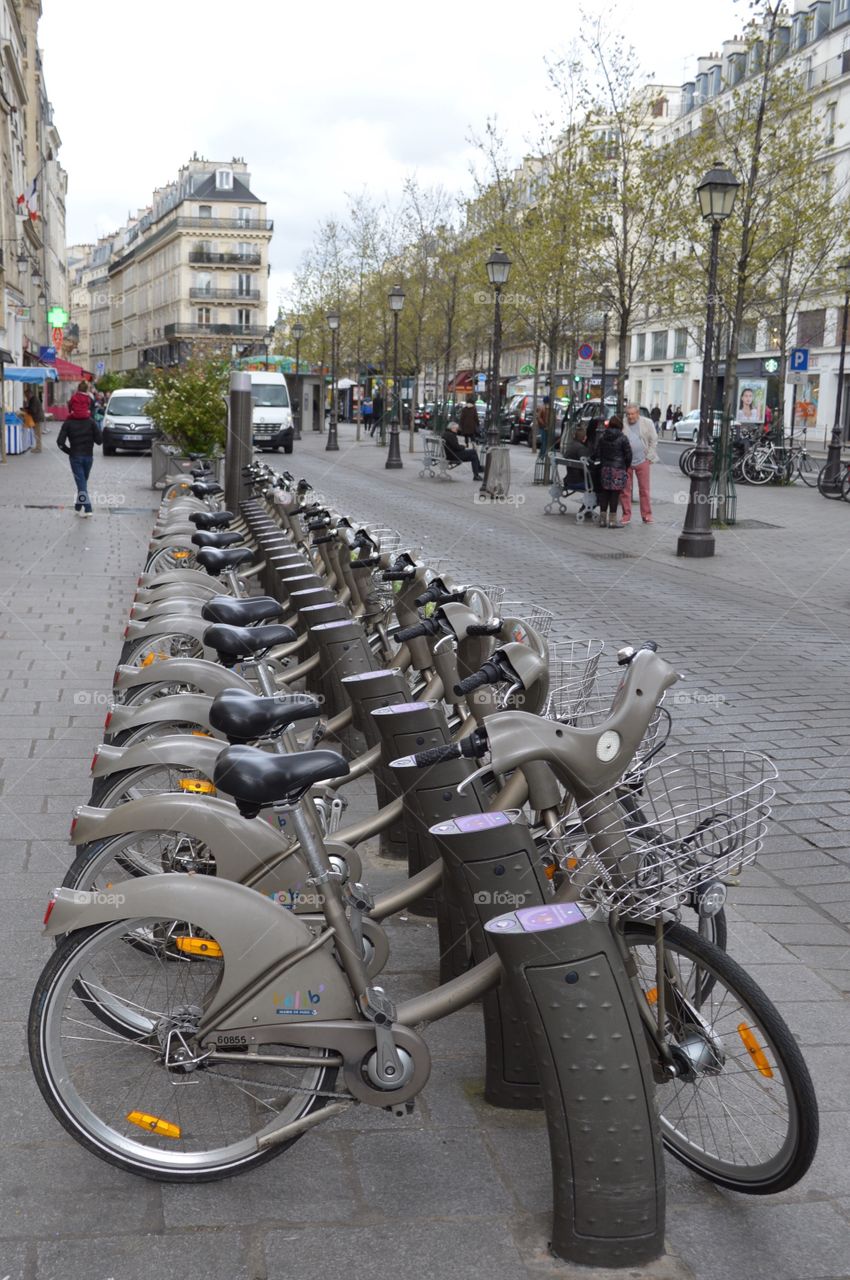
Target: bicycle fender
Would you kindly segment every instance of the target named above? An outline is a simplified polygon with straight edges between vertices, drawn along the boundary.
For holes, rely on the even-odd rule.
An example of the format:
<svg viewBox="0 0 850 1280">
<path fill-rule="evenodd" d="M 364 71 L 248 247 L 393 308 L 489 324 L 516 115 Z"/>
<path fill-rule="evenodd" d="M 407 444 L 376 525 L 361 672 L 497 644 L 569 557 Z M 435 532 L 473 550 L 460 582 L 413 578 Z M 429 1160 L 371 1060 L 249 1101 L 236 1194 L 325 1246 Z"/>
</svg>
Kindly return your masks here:
<svg viewBox="0 0 850 1280">
<path fill-rule="evenodd" d="M 197 615 L 185 612 L 181 614 L 171 614 L 148 620 L 130 620 L 123 635 L 126 642 L 164 634 L 187 634 L 201 641 L 205 632 L 212 624 Z"/>
<path fill-rule="evenodd" d="M 215 858 L 218 874 L 221 878 L 238 881 L 285 850 L 289 842 L 276 827 L 263 820 L 242 818 L 234 803 L 217 796 L 186 795 L 175 792 L 129 801 L 110 810 L 81 805 L 75 812 L 75 823 L 71 841 L 76 846 L 117 836 L 148 831 L 175 831 L 203 841 Z"/>
<path fill-rule="evenodd" d="M 176 569 L 158 573 L 145 570 L 140 575 L 137 581 L 137 587 L 160 587 L 171 584 L 180 584 L 201 582 L 210 585 L 212 595 L 221 591 L 220 584 L 199 570 L 189 569 Z"/>
<path fill-rule="evenodd" d="M 58 889 L 44 934 L 52 937 L 95 925 L 155 917 L 189 922 L 206 932 L 221 948 L 225 959 L 219 987 L 204 1016 L 204 1023 L 215 1025 L 216 1031 L 258 1023 L 359 1018 L 347 979 L 333 955 L 331 937 L 308 956 L 289 967 L 282 977 L 263 983 L 258 993 L 244 1006 L 233 1010 L 216 1026 L 217 1017 L 241 991 L 280 964 L 282 958 L 310 945 L 315 937 L 300 919 L 252 890 L 213 877 L 160 874 L 116 883 L 107 894 Z"/>
<path fill-rule="evenodd" d="M 106 744 L 99 746 L 92 773 L 93 778 L 104 777 L 130 769 L 144 768 L 153 765 L 173 766 L 195 770 L 210 780 L 215 763 L 225 744 L 220 740 L 195 736 L 188 734 L 174 734 L 166 737 L 149 739 L 123 747 L 116 747 Z"/>
<path fill-rule="evenodd" d="M 212 700 L 208 695 L 194 693 L 172 694 L 143 704 L 116 705 L 111 712 L 108 727 L 109 735 L 140 726 L 175 720 L 199 725 L 213 736 L 223 741 L 223 736 L 209 726 L 209 710 Z"/>
<path fill-rule="evenodd" d="M 224 690 L 237 688 L 256 693 L 256 687 L 232 669 L 226 668 L 215 662 L 201 658 L 170 658 L 156 661 L 145 668 L 121 664 L 116 670 L 113 685 L 114 689 L 125 689 L 163 682 L 191 684 L 194 688 L 212 697 Z"/>
</svg>

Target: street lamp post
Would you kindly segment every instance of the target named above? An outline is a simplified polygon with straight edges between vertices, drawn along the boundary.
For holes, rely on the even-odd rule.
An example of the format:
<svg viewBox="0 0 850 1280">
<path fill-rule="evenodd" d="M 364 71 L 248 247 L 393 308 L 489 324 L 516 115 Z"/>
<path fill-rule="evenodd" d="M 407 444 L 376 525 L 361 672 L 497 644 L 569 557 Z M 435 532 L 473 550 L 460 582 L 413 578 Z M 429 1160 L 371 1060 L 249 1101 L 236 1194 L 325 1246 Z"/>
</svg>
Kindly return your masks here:
<svg viewBox="0 0 850 1280">
<path fill-rule="evenodd" d="M 711 527 L 710 500 L 713 454 L 713 424 L 714 390 L 712 355 L 716 303 L 715 299 L 721 224 L 731 215 L 740 184 L 731 172 L 717 163 L 696 189 L 703 218 L 711 223 L 711 238 L 702 377 L 699 433 L 695 451 L 689 498 L 683 529 L 677 543 L 677 555 L 693 558 L 706 558 L 715 555 L 715 542 Z"/>
<path fill-rule="evenodd" d="M 295 395 L 294 399 L 293 432 L 293 440 L 300 440 L 302 436 L 302 416 L 300 370 L 300 344 L 304 331 L 304 326 L 299 320 L 291 325 L 291 334 L 295 341 L 295 368 L 294 387 Z"/>
<path fill-rule="evenodd" d="M 487 260 L 486 267 L 489 280 L 494 289 L 495 297 L 490 396 L 490 418 L 488 430 L 488 445 L 493 446 L 498 445 L 499 433 L 500 388 L 501 326 L 500 298 L 502 289 L 508 280 L 512 263 L 507 254 L 497 247 Z"/>
<path fill-rule="evenodd" d="M 843 402 L 844 396 L 844 380 L 848 319 L 850 315 L 850 261 L 846 261 L 839 265 L 839 275 L 844 288 L 844 297 L 839 364 L 833 427 L 827 455 L 826 471 L 823 483 L 824 489 L 829 489 L 841 493 L 841 463 Z"/>
<path fill-rule="evenodd" d="M 384 469 L 403 469 L 403 464 L 400 451 L 400 421 L 401 403 L 398 366 L 398 334 L 399 316 L 405 302 L 405 293 L 399 284 L 390 289 L 388 298 L 393 317 L 393 411 L 391 421 L 389 447 Z"/>
<path fill-rule="evenodd" d="M 340 315 L 336 312 L 329 312 L 327 316 L 327 322 L 331 332 L 331 409 L 328 436 L 325 451 L 339 451 L 337 425 L 336 376 L 336 359 L 337 351 L 336 338 L 340 323 Z"/>
</svg>

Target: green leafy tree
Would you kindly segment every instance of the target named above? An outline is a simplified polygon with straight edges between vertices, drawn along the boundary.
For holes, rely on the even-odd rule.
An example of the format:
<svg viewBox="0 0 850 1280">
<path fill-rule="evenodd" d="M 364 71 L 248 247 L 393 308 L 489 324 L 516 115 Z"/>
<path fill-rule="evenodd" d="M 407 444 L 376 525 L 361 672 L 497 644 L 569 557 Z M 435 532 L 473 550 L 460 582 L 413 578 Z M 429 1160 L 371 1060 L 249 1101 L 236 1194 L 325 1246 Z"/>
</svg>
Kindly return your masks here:
<svg viewBox="0 0 850 1280">
<path fill-rule="evenodd" d="M 146 410 L 161 432 L 185 453 L 211 453 L 224 447 L 226 434 L 229 367 L 226 362 L 196 359 L 184 365 L 158 371 L 154 379 L 154 394 Z"/>
</svg>

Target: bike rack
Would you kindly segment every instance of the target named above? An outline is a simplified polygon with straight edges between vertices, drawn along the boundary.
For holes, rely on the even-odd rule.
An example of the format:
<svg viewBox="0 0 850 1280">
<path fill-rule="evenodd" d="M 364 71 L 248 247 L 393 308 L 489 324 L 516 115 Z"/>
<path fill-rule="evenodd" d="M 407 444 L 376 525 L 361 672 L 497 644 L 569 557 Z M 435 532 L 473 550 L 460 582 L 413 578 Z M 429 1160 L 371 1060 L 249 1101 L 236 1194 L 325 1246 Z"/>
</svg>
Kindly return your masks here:
<svg viewBox="0 0 850 1280">
<path fill-rule="evenodd" d="M 490 920 L 502 916 L 506 906 L 523 907 L 542 906 L 551 894 L 533 837 L 521 814 L 514 810 L 470 814 L 440 822 L 429 829 L 444 862 L 444 884 L 459 904 L 466 921 L 473 962 L 478 964 L 496 951 L 486 926 Z M 509 987 L 504 986 L 486 993 L 483 1000 L 486 1054 L 485 1100 L 497 1107 L 533 1109 L 543 1105 L 539 1077 L 522 1014 Z"/>
<path fill-rule="evenodd" d="M 522 909 L 491 919 L 484 928 L 504 968 L 503 981 L 524 1023 L 541 1082 L 548 1126 L 553 1178 L 553 1254 L 566 1261 L 600 1267 L 638 1266 L 662 1255 L 664 1244 L 665 1198 L 664 1165 L 654 1098 L 655 1090 L 642 1023 L 616 941 L 606 922 L 589 920 L 579 903 L 553 903 Z"/>
<path fill-rule="evenodd" d="M 374 710 L 407 702 L 409 691 L 404 674 L 397 667 L 367 672 L 343 677 L 341 682 L 352 709 L 352 721 L 355 729 L 362 734 L 368 750 L 380 744 L 378 725 L 372 714 Z M 399 861 L 408 857 L 408 839 L 405 819 L 403 815 L 380 833 L 380 854 Z M 397 779 L 383 760 L 372 768 L 378 809 L 383 809 L 397 798 Z"/>
<path fill-rule="evenodd" d="M 349 708 L 350 703 L 342 683 L 344 677 L 374 670 L 377 664 L 371 651 L 365 631 L 361 624 L 350 617 L 309 626 L 310 637 L 317 647 L 320 658 L 317 675 L 324 698 L 325 714 L 330 718 Z"/>
</svg>

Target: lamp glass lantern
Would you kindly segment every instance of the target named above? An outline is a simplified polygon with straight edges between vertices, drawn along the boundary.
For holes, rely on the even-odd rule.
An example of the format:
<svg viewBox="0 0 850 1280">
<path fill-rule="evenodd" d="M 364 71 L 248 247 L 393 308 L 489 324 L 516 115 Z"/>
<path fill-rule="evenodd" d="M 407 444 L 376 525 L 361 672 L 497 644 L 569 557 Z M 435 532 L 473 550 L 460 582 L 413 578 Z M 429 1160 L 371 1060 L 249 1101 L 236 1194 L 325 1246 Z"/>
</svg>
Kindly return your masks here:
<svg viewBox="0 0 850 1280">
<path fill-rule="evenodd" d="M 338 312 L 329 312 L 326 317 L 329 328 L 333 331 L 338 330 L 340 323 L 340 317 Z"/>
<path fill-rule="evenodd" d="M 16 261 L 19 273 L 25 273 L 29 264 L 29 260 L 25 252 L 21 250 L 18 255 Z"/>
<path fill-rule="evenodd" d="M 297 342 L 300 342 L 304 333 L 304 325 L 299 321 L 292 324 L 290 330 L 292 338 Z"/>
<path fill-rule="evenodd" d="M 389 292 L 388 296 L 390 309 L 394 312 L 401 312 L 405 301 L 405 295 L 404 291 L 400 285 L 395 285 Z"/>
<path fill-rule="evenodd" d="M 725 221 L 732 213 L 740 184 L 730 170 L 718 163 L 706 174 L 697 188 L 697 194 L 703 219 L 715 222 Z"/>
<path fill-rule="evenodd" d="M 489 281 L 495 288 L 499 289 L 507 283 L 512 265 L 511 259 L 501 248 L 496 247 L 486 262 L 486 267 Z"/>
</svg>

